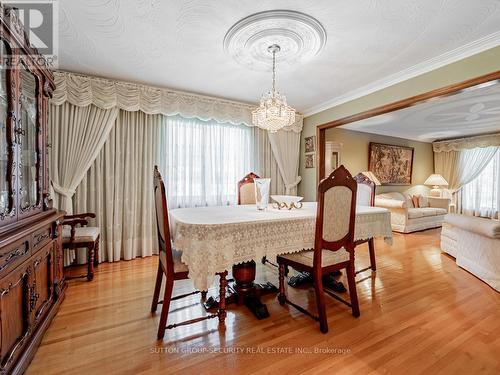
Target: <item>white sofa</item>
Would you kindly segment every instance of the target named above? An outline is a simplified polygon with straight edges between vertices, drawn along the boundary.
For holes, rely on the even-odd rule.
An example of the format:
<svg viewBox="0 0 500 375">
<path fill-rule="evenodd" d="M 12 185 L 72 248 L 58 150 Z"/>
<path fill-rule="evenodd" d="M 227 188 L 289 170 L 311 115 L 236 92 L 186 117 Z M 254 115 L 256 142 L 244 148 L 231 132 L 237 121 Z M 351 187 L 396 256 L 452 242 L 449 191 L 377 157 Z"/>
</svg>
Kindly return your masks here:
<svg viewBox="0 0 500 375">
<path fill-rule="evenodd" d="M 422 207 L 416 208 L 413 204 L 410 196 L 397 192 L 392 192 L 388 193 L 380 194 L 375 197 L 375 206 L 387 208 L 391 211 L 391 222 L 392 230 L 397 232 L 408 233 L 433 228 L 441 227 L 444 220 L 444 216 L 448 213 L 450 203 L 450 199 L 446 198 L 430 197 L 424 198 Z"/>
<path fill-rule="evenodd" d="M 441 236 L 441 249 L 455 258 L 457 265 L 463 268 L 488 284 L 497 291 L 500 291 L 500 221 L 482 218 L 453 214 L 445 215 L 445 219 Z"/>
</svg>

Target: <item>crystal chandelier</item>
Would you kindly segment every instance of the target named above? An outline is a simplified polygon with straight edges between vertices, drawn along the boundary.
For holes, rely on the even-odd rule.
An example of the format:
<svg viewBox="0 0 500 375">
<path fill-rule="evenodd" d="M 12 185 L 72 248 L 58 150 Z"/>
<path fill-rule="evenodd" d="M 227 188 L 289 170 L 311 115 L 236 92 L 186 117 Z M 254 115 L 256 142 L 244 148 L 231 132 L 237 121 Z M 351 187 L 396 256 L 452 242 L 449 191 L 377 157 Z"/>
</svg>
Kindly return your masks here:
<svg viewBox="0 0 500 375">
<path fill-rule="evenodd" d="M 280 45 L 274 44 L 268 47 L 268 51 L 273 54 L 273 67 L 272 90 L 262 95 L 259 107 L 252 111 L 252 120 L 254 125 L 260 128 L 265 129 L 273 133 L 280 129 L 291 125 L 295 123 L 295 109 L 287 105 L 286 98 L 285 96 L 277 91 L 275 86 L 276 76 L 276 53 L 280 51 Z"/>
</svg>

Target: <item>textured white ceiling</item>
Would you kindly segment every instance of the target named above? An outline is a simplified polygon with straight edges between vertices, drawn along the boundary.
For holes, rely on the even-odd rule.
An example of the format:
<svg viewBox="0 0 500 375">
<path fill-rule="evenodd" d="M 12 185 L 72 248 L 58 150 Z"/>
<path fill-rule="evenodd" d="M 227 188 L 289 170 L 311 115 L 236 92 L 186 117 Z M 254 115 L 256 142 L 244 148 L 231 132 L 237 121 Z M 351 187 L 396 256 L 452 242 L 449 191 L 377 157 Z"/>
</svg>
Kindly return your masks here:
<svg viewBox="0 0 500 375">
<path fill-rule="evenodd" d="M 287 94 L 289 104 L 304 112 L 315 106 L 430 59 L 500 32 L 500 0 L 494 0 L 337 0 L 216 0 L 126 0 L 60 0 L 60 69 L 137 82 L 249 102 L 257 102 L 263 92 L 270 87 L 270 73 L 251 70 L 237 63 L 224 52 L 223 43 L 225 34 L 234 23 L 254 13 L 274 9 L 290 9 L 308 14 L 317 19 L 326 29 L 328 40 L 322 52 L 306 63 L 289 68 L 285 71 L 278 69 L 278 88 Z"/>
<path fill-rule="evenodd" d="M 469 89 L 455 95 L 439 98 L 411 107 L 342 126 L 342 128 L 370 133 L 385 135 L 426 142 L 430 142 L 440 139 L 455 138 L 459 137 L 492 133 L 500 131 L 500 82 L 488 86 Z"/>
</svg>

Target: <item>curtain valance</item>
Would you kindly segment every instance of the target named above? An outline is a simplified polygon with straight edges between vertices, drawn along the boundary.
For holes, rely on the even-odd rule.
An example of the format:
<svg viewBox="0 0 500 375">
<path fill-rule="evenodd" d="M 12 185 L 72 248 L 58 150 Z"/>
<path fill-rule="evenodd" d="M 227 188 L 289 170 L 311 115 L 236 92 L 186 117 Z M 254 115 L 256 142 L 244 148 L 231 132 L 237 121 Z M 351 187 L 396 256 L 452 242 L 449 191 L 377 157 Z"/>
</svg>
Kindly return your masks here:
<svg viewBox="0 0 500 375">
<path fill-rule="evenodd" d="M 55 71 L 54 75 L 56 86 L 51 103 L 55 105 L 62 105 L 65 101 L 80 107 L 92 104 L 102 109 L 109 109 L 115 107 L 128 111 L 141 111 L 148 114 L 180 115 L 186 118 L 197 118 L 204 121 L 213 120 L 223 123 L 242 124 L 253 126 L 251 112 L 254 106 L 244 103 L 215 98 L 137 84 L 111 80 L 65 72 Z M 296 117 L 296 123 L 285 130 L 301 132 L 303 124 L 303 116 L 299 114 Z"/>
<path fill-rule="evenodd" d="M 465 138 L 443 141 L 433 142 L 433 150 L 435 153 L 455 151 L 459 151 L 467 149 L 479 148 L 492 147 L 500 147 L 500 133 L 492 134 L 480 136 Z"/>
</svg>

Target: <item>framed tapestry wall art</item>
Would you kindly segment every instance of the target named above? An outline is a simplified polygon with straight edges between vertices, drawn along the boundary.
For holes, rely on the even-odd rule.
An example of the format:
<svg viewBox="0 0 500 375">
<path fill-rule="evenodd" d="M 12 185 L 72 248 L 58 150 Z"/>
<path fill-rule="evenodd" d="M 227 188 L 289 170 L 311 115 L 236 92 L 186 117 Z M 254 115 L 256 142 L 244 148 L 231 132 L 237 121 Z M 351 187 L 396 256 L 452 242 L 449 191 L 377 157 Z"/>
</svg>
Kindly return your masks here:
<svg viewBox="0 0 500 375">
<path fill-rule="evenodd" d="M 369 171 L 373 172 L 378 178 L 382 185 L 411 185 L 412 181 L 412 173 L 414 149 L 410 147 L 375 143 L 370 143 L 369 148 Z"/>
</svg>

